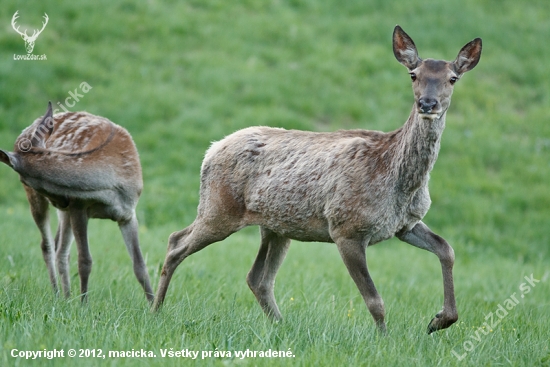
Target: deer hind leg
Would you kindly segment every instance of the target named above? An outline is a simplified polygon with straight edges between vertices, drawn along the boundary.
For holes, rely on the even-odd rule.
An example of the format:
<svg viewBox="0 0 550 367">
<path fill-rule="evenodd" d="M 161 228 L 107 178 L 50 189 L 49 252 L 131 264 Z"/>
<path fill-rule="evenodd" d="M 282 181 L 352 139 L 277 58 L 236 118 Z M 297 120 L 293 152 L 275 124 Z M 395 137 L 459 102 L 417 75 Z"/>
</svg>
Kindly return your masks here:
<svg viewBox="0 0 550 367">
<path fill-rule="evenodd" d="M 275 277 L 287 253 L 290 243 L 290 239 L 282 236 L 264 227 L 260 227 L 261 237 L 261 245 L 255 261 L 247 276 L 247 282 L 251 290 L 257 299 L 264 312 L 270 317 L 279 321 L 282 317 L 275 300 L 274 291 Z"/>
<path fill-rule="evenodd" d="M 142 287 L 149 302 L 153 302 L 154 295 L 150 283 L 148 272 L 139 246 L 138 227 L 138 222 L 135 213 L 129 221 L 119 222 L 119 226 L 129 253 L 133 263 L 133 268 L 135 275 Z"/>
<path fill-rule="evenodd" d="M 409 231 L 403 232 L 397 235 L 399 239 L 416 247 L 427 250 L 435 254 L 439 258 L 442 268 L 444 291 L 444 301 L 443 308 L 430 322 L 427 330 L 428 334 L 438 330 L 446 328 L 456 322 L 458 318 L 455 299 L 452 270 L 454 263 L 454 252 L 451 246 L 442 238 L 431 231 L 423 222 L 420 222 Z"/>
<path fill-rule="evenodd" d="M 363 240 L 357 239 L 336 239 L 336 243 L 341 256 L 348 271 L 360 292 L 380 332 L 386 332 L 384 302 L 379 294 L 369 273 L 366 262 L 366 244 Z"/>
<path fill-rule="evenodd" d="M 205 219 L 198 217 L 190 226 L 180 231 L 172 233 L 169 238 L 168 248 L 163 267 L 161 271 L 159 283 L 152 309 L 155 311 L 161 307 L 164 301 L 170 281 L 177 266 L 186 258 L 194 253 L 199 251 L 211 244 L 222 240 L 238 230 L 241 227 L 236 223 L 218 218 Z"/>
<path fill-rule="evenodd" d="M 45 262 L 49 276 L 50 282 L 55 293 L 58 294 L 58 289 L 55 265 L 55 244 L 51 232 L 49 220 L 49 204 L 48 199 L 43 196 L 27 185 L 23 185 L 26 192 L 33 218 L 41 234 L 41 247 L 43 258 Z"/>
<path fill-rule="evenodd" d="M 84 304 L 87 300 L 88 286 L 88 282 L 92 267 L 92 258 L 89 249 L 87 234 L 88 217 L 85 209 L 79 208 L 70 208 L 70 217 L 71 227 L 74 234 L 78 252 L 78 269 L 80 280 L 81 300 Z"/>
<path fill-rule="evenodd" d="M 55 240 L 56 254 L 56 263 L 59 274 L 64 295 L 66 298 L 70 297 L 70 283 L 69 262 L 70 248 L 73 238 L 70 216 L 69 212 L 58 210 L 58 228 Z"/>
</svg>

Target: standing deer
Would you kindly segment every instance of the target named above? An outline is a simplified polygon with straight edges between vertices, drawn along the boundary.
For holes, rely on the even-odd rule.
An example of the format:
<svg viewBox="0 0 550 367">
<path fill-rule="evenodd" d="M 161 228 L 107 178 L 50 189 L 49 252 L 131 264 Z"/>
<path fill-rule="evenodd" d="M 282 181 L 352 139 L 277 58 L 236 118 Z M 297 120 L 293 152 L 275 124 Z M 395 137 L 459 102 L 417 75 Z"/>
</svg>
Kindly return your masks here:
<svg viewBox="0 0 550 367">
<path fill-rule="evenodd" d="M 138 230 L 135 208 L 142 190 L 142 174 L 138 153 L 131 137 L 126 130 L 105 118 L 82 112 L 69 112 L 52 115 L 52 107 L 50 102 L 46 114 L 23 131 L 16 141 L 13 153 L 0 150 L 0 160 L 8 165 L 18 173 L 25 189 L 33 217 L 41 233 L 41 248 L 54 292 L 58 292 L 56 273 L 57 265 L 64 295 L 70 297 L 69 262 L 70 247 L 74 234 L 78 251 L 78 268 L 82 301 L 87 299 L 88 281 L 92 266 L 92 260 L 88 245 L 87 224 L 90 218 L 110 219 L 118 223 L 133 264 L 134 272 L 149 301 L 153 301 L 153 293 L 146 268 L 139 245 Z M 48 208 L 50 203 L 58 209 L 59 224 L 54 241 L 50 232 Z"/>
<path fill-rule="evenodd" d="M 428 334 L 448 327 L 458 319 L 454 295 L 452 271 L 455 256 L 452 247 L 442 238 L 434 233 L 421 221 L 431 205 L 428 189 L 429 174 L 437 158 L 446 115 L 454 85 L 464 73 L 475 67 L 480 58 L 483 42 L 478 38 L 465 45 L 453 62 L 419 58 L 414 41 L 397 25 L 393 33 L 393 49 L 396 59 L 407 68 L 412 79 L 415 102 L 410 115 L 404 126 L 390 133 L 356 130 L 321 133 L 262 127 L 251 127 L 236 132 L 213 144 L 206 153 L 201 170 L 200 200 L 196 219 L 190 226 L 171 235 L 153 308 L 158 309 L 162 304 L 175 269 L 185 258 L 215 242 L 220 241 L 246 226 L 260 225 L 261 243 L 258 255 L 247 277 L 247 283 L 266 314 L 274 319 L 282 319 L 274 297 L 275 276 L 288 250 L 291 238 L 302 241 L 334 242 L 352 278 L 356 284 L 379 330 L 386 331 L 384 304 L 368 272 L 365 252 L 367 247 L 395 236 L 407 243 L 434 253 L 441 261 L 444 289 L 444 308 L 428 323 Z"/>
<path fill-rule="evenodd" d="M 19 34 L 20 34 L 23 39 L 25 43 L 25 47 L 28 54 L 32 53 L 37 38 L 47 25 L 49 19 L 47 14 L 45 12 L 43 25 L 40 30 L 33 30 L 33 34 L 30 36 L 27 35 L 27 30 L 24 32 L 19 31 L 19 26 L 16 26 L 16 20 L 19 16 L 17 10 L 16 13 L 13 15 L 11 24 L 13 29 Z"/>
</svg>

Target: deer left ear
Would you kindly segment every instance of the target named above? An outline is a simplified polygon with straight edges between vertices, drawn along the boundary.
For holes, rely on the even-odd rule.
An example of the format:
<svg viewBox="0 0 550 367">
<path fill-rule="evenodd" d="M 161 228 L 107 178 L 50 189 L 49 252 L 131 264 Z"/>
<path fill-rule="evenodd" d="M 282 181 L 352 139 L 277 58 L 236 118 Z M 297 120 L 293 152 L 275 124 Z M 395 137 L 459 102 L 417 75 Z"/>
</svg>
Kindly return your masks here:
<svg viewBox="0 0 550 367">
<path fill-rule="evenodd" d="M 455 70 L 458 74 L 462 74 L 468 71 L 473 69 L 478 63 L 480 59 L 482 48 L 482 41 L 480 38 L 476 38 L 464 46 L 460 51 L 456 59 L 453 63 L 455 68 Z"/>
<path fill-rule="evenodd" d="M 32 146 L 41 148 L 45 148 L 45 141 L 49 138 L 53 131 L 53 127 L 54 122 L 53 118 L 52 105 L 50 101 L 46 112 L 41 121 L 38 125 L 36 129 L 32 138 Z"/>
</svg>

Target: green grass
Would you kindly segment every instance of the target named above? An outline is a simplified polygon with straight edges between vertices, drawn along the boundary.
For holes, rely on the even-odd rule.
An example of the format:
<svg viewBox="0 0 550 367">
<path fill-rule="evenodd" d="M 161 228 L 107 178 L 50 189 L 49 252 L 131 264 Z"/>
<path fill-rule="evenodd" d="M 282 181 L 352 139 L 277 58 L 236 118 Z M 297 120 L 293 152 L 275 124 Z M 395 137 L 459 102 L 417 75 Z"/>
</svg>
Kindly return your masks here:
<svg viewBox="0 0 550 367">
<path fill-rule="evenodd" d="M 334 245 L 294 242 L 277 278 L 276 295 L 285 320 L 275 324 L 266 320 L 244 280 L 258 250 L 259 236 L 255 228 L 246 229 L 190 257 L 175 272 L 162 313 L 150 314 L 115 223 L 104 221 L 90 222 L 90 242 L 94 261 L 88 306 L 79 306 L 75 248 L 72 254 L 73 299 L 67 300 L 53 297 L 39 248 L 39 234 L 33 222 L 17 175 L 5 166 L 0 166 L 0 366 L 53 365 L 182 365 L 193 361 L 160 357 L 160 349 L 206 351 L 291 350 L 295 358 L 207 358 L 193 362 L 198 365 L 472 365 L 549 366 L 550 222 L 550 95 L 548 91 L 550 46 L 550 2 L 498 0 L 449 2 L 417 0 L 400 1 L 220 1 L 76 2 L 47 0 L 36 4 L 5 0 L 0 11 L 0 148 L 11 148 L 20 131 L 45 111 L 47 101 L 62 102 L 84 81 L 93 87 L 73 108 L 107 117 L 130 130 L 140 151 L 145 187 L 138 209 L 142 249 L 155 287 L 170 233 L 188 226 L 196 215 L 200 163 L 209 143 L 245 126 L 262 125 L 322 131 L 353 127 L 389 131 L 402 126 L 410 110 L 412 95 L 407 71 L 395 61 L 391 48 L 391 32 L 398 23 L 413 37 L 422 57 L 453 59 L 466 42 L 481 36 L 484 48 L 480 64 L 457 84 L 440 153 L 430 183 L 433 205 L 424 222 L 453 245 L 456 254 L 455 283 L 460 321 L 447 330 L 428 336 L 424 329 L 442 304 L 441 270 L 436 256 L 393 240 L 368 249 L 367 256 L 372 277 L 386 303 L 388 335 L 381 338 Z M 12 350 L 65 349 L 152 350 L 158 358 L 57 359 L 28 361 L 10 356 Z M 17 9 L 23 27 L 39 26 L 45 11 L 51 20 L 36 42 L 34 54 L 47 54 L 48 61 L 13 61 L 13 54 L 25 54 L 24 43 L 8 24 Z M 530 274 L 541 281 L 491 330 L 482 329 L 487 317 L 515 293 Z"/>
</svg>

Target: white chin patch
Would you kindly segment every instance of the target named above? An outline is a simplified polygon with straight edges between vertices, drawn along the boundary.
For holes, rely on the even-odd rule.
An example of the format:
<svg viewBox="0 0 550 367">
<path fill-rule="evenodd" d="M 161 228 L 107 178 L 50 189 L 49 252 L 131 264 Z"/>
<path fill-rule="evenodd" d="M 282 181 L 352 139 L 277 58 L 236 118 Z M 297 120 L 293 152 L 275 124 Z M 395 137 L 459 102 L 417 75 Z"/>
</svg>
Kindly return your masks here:
<svg viewBox="0 0 550 367">
<path fill-rule="evenodd" d="M 439 118 L 440 115 L 437 113 L 419 113 L 419 116 L 423 119 L 430 120 L 434 120 L 438 118 Z"/>
</svg>

